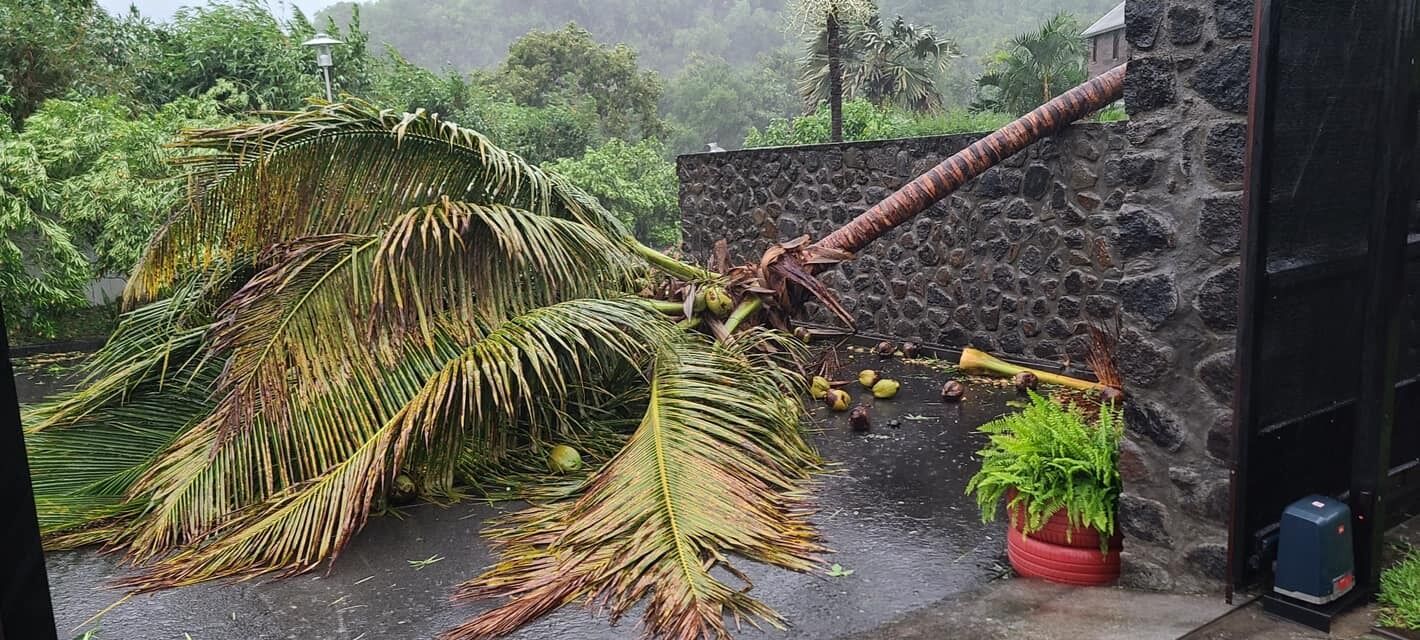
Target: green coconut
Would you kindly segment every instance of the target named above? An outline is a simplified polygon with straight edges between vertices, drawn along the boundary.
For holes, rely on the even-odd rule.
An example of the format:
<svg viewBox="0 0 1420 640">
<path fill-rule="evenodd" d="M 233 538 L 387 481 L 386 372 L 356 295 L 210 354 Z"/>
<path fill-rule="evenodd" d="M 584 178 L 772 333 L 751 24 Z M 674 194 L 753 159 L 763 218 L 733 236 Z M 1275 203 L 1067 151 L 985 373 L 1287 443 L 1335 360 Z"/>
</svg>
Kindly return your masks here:
<svg viewBox="0 0 1420 640">
<path fill-rule="evenodd" d="M 871 388 L 873 396 L 880 399 L 886 399 L 894 397 L 897 393 L 901 384 L 897 381 L 889 379 L 880 379 Z"/>
<path fill-rule="evenodd" d="M 566 445 L 555 445 L 548 454 L 548 466 L 554 473 L 565 474 L 579 470 L 583 463 L 580 453 L 573 447 Z"/>
</svg>

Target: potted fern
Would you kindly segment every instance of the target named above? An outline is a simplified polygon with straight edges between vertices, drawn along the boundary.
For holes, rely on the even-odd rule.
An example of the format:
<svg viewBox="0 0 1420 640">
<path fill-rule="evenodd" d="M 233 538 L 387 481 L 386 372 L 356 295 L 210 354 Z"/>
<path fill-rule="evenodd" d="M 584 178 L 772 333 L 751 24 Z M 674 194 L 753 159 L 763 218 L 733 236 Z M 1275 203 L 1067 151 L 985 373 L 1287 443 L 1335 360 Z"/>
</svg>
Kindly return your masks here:
<svg viewBox="0 0 1420 640">
<path fill-rule="evenodd" d="M 1123 431 L 1118 409 L 1104 402 L 1093 420 L 1078 405 L 1063 405 L 1031 392 L 1029 404 L 1019 412 L 1005 416 L 978 428 L 991 437 L 988 445 L 978 453 L 982 460 L 980 470 L 969 480 L 966 491 L 977 499 L 984 523 L 993 521 L 1003 501 L 1010 519 L 1007 538 L 1008 557 L 1018 574 L 1067 584 L 1096 585 L 1112 583 L 1118 576 L 1121 541 L 1116 531 L 1116 512 L 1121 483 L 1117 468 L 1118 446 Z"/>
</svg>

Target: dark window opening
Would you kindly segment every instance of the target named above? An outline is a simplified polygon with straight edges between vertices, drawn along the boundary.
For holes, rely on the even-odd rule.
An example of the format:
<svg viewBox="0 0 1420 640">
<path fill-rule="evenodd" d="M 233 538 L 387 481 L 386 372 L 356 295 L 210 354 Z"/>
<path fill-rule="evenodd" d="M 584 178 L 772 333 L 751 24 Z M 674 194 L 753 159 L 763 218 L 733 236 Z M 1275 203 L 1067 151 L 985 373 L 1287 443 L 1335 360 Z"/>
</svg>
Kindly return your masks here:
<svg viewBox="0 0 1420 640">
<path fill-rule="evenodd" d="M 1113 51 L 1112 58 L 1117 60 L 1120 56 L 1119 51 L 1120 38 L 1120 34 L 1117 30 L 1113 35 Z"/>
<path fill-rule="evenodd" d="M 1094 37 L 1090 39 L 1092 44 L 1091 61 L 1098 61 L 1098 37 Z"/>
</svg>

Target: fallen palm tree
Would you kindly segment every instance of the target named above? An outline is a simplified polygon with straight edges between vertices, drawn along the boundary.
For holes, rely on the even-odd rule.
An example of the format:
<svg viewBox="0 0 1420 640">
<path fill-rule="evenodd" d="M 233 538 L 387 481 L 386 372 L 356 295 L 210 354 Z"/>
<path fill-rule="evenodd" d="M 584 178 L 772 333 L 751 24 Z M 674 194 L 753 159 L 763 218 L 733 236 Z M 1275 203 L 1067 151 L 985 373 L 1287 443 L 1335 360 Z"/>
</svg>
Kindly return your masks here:
<svg viewBox="0 0 1420 640">
<path fill-rule="evenodd" d="M 808 294 L 839 307 L 813 274 L 843 259 L 1001 159 L 1119 97 L 1121 68 L 1077 88 L 968 148 L 817 244 L 801 240 L 773 247 L 759 263 L 712 272 L 646 248 L 586 194 L 471 132 L 426 113 L 394 114 L 356 103 L 319 105 L 266 124 L 192 133 L 180 144 L 206 153 L 191 157 L 188 200 L 155 236 L 129 282 L 126 314 L 78 390 L 33 414 L 27 434 L 39 510 L 50 548 L 96 544 L 123 552 L 137 570 L 120 584 L 141 592 L 221 579 L 300 573 L 332 560 L 395 492 L 453 501 L 473 487 L 516 484 L 535 504 L 488 530 L 501 561 L 458 590 L 459 599 L 506 598 L 506 602 L 444 635 L 458 639 L 499 637 L 568 603 L 582 602 L 618 618 L 644 599 L 647 636 L 684 639 L 729 637 L 725 617 L 782 625 L 776 612 L 711 574 L 733 555 L 793 570 L 810 570 L 822 550 L 806 487 L 819 462 L 800 429 L 803 345 L 763 323 L 785 328 Z M 585 465 L 558 464 L 549 479 L 547 455 L 573 447 Z"/>
</svg>

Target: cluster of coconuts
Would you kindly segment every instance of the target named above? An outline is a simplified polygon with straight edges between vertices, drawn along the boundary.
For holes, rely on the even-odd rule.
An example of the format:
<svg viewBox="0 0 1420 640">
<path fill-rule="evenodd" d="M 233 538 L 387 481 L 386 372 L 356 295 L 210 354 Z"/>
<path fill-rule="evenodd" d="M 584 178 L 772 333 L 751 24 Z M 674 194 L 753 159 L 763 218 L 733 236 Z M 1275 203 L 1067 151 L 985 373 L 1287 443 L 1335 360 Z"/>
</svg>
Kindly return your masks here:
<svg viewBox="0 0 1420 640">
<path fill-rule="evenodd" d="M 837 412 L 848 411 L 853 401 L 852 395 L 822 376 L 814 376 L 810 390 L 811 396 L 822 401 L 831 410 Z M 861 371 L 858 376 L 858 382 L 877 399 L 889 399 L 897 394 L 901 386 L 898 381 L 881 377 L 878 372 L 870 369 Z M 849 417 L 850 427 L 856 431 L 866 431 L 871 427 L 868 406 L 862 403 L 852 407 Z"/>
</svg>

